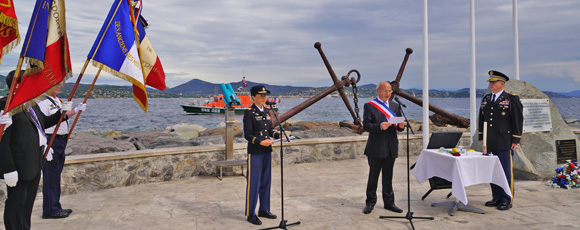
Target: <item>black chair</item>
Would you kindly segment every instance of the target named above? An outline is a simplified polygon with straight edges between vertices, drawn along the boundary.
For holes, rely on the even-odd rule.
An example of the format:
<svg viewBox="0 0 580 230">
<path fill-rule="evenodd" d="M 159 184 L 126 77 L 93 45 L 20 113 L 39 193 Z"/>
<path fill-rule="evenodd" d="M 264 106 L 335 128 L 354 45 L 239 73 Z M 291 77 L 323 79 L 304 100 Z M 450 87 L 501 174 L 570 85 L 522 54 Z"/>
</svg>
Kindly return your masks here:
<svg viewBox="0 0 580 230">
<path fill-rule="evenodd" d="M 433 132 L 431 136 L 428 144 L 427 149 L 438 149 L 442 147 L 447 148 L 452 148 L 456 146 L 460 139 L 463 133 L 458 131 L 452 132 Z M 423 201 L 433 190 L 444 189 L 449 189 L 452 187 L 452 183 L 445 179 L 438 177 L 429 178 L 430 190 L 425 193 L 422 197 Z M 452 194 L 451 192 L 447 196 L 448 199 Z M 414 168 L 415 164 L 413 164 L 410 169 Z"/>
</svg>

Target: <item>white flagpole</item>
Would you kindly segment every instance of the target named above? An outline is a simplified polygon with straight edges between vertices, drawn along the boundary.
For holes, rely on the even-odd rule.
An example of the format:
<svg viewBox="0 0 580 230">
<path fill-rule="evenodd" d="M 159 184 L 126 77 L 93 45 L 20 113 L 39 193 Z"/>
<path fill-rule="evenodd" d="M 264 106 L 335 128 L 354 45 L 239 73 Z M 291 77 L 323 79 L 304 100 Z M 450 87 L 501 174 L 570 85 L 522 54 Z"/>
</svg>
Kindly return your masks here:
<svg viewBox="0 0 580 230">
<path fill-rule="evenodd" d="M 517 0 L 513 0 L 513 32 L 514 38 L 513 36 L 514 48 L 514 73 L 515 79 L 520 80 L 519 67 L 519 42 L 518 21 L 518 13 Z"/>
<path fill-rule="evenodd" d="M 423 105 L 423 148 L 427 148 L 428 144 L 429 136 L 429 79 L 429 56 L 428 33 L 428 0 L 423 0 L 423 48 L 424 52 L 423 61 Z"/>
<path fill-rule="evenodd" d="M 477 119 L 476 114 L 476 57 L 475 34 L 475 13 L 474 0 L 470 0 L 470 33 L 471 53 L 471 57 L 470 70 L 471 74 L 470 85 L 470 143 L 473 144 L 473 137 L 476 133 L 477 126 L 476 119 Z"/>
</svg>

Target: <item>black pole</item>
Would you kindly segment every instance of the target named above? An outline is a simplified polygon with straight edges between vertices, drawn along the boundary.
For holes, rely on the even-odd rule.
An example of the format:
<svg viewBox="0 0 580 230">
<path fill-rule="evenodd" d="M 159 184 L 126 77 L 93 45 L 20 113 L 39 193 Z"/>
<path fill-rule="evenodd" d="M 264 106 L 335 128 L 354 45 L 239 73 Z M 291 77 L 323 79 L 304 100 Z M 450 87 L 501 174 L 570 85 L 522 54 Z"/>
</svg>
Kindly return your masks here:
<svg viewBox="0 0 580 230">
<path fill-rule="evenodd" d="M 409 133 L 409 129 L 414 135 L 414 132 L 411 127 L 401 105 L 402 105 L 399 101 L 401 112 L 407 123 L 407 160 L 407 193 L 408 197 L 407 201 L 408 205 L 408 211 L 406 215 L 404 216 L 382 216 L 378 217 L 381 219 L 388 218 L 403 218 L 408 219 L 410 223 L 413 230 L 415 230 L 412 220 L 415 219 L 425 219 L 434 220 L 434 217 L 415 217 L 413 216 L 413 212 L 411 212 L 410 197 L 410 166 L 409 168 L 410 162 L 410 158 Z M 398 101 L 398 97 L 394 100 Z"/>
<path fill-rule="evenodd" d="M 287 225 L 287 220 L 284 219 L 284 184 L 283 179 L 284 181 L 283 170 L 283 144 L 282 137 L 280 137 L 281 141 L 280 142 L 280 150 L 281 182 L 281 220 L 278 226 L 271 227 L 262 229 L 262 230 L 275 229 L 288 229 L 285 227 L 293 225 L 297 225 L 301 223 L 300 221 L 288 224 Z M 280 134 L 285 136 L 288 142 L 290 142 L 289 138 L 286 134 L 280 121 L 276 113 L 273 109 L 273 104 L 270 104 L 270 109 L 275 117 L 281 132 Z"/>
</svg>

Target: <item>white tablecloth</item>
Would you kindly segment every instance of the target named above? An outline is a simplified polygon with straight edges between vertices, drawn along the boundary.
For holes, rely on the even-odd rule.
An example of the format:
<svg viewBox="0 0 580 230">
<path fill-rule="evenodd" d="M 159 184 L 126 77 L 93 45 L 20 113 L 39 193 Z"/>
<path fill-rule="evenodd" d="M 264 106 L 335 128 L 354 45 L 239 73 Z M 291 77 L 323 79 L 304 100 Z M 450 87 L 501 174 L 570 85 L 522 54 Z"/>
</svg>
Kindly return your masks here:
<svg viewBox="0 0 580 230">
<path fill-rule="evenodd" d="M 446 153 L 439 153 L 437 149 L 426 149 L 422 151 L 412 172 L 419 182 L 423 182 L 434 176 L 440 177 L 452 182 L 452 194 L 464 204 L 469 203 L 466 196 L 465 187 L 468 186 L 483 183 L 492 183 L 502 187 L 507 194 L 511 196 L 511 192 L 500 162 L 498 156 L 484 156 L 479 152 L 470 152 L 466 155 L 456 157 Z"/>
</svg>

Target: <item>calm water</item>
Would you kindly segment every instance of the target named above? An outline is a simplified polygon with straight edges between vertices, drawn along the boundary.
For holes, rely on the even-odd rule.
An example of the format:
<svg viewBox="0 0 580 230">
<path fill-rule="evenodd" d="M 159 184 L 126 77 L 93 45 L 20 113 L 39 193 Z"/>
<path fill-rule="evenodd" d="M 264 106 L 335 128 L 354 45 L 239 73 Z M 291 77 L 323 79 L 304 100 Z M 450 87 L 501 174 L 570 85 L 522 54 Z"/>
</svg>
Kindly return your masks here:
<svg viewBox="0 0 580 230">
<path fill-rule="evenodd" d="M 225 115 L 191 115 L 184 112 L 180 105 L 190 103 L 198 99 L 166 98 L 162 99 L 150 99 L 148 113 L 144 113 L 138 105 L 131 99 L 92 99 L 88 101 L 87 111 L 83 112 L 74 130 L 96 129 L 101 130 L 124 130 L 133 131 L 151 129 L 164 129 L 168 126 L 180 123 L 192 123 L 208 127 L 216 127 L 225 120 Z M 329 98 L 321 100 L 290 119 L 300 120 L 331 121 L 352 120 L 351 116 L 340 98 Z M 429 98 L 432 104 L 464 117 L 469 118 L 469 98 Z M 571 118 L 580 119 L 580 98 L 556 98 L 552 100 L 564 118 Z M 422 108 L 404 99 L 400 100 L 407 105 L 405 112 L 410 119 L 422 119 Z M 306 100 L 297 98 L 282 98 L 282 102 L 279 106 L 279 112 L 283 113 Z M 370 98 L 361 98 L 359 102 L 360 113 L 361 119 L 363 114 L 363 104 L 371 100 Z M 236 115 L 236 120 L 242 121 L 243 115 Z M 74 99 L 74 105 L 82 101 L 81 99 Z M 476 102 L 480 102 L 482 98 L 478 98 Z M 354 106 L 351 98 L 350 104 Z"/>
</svg>

